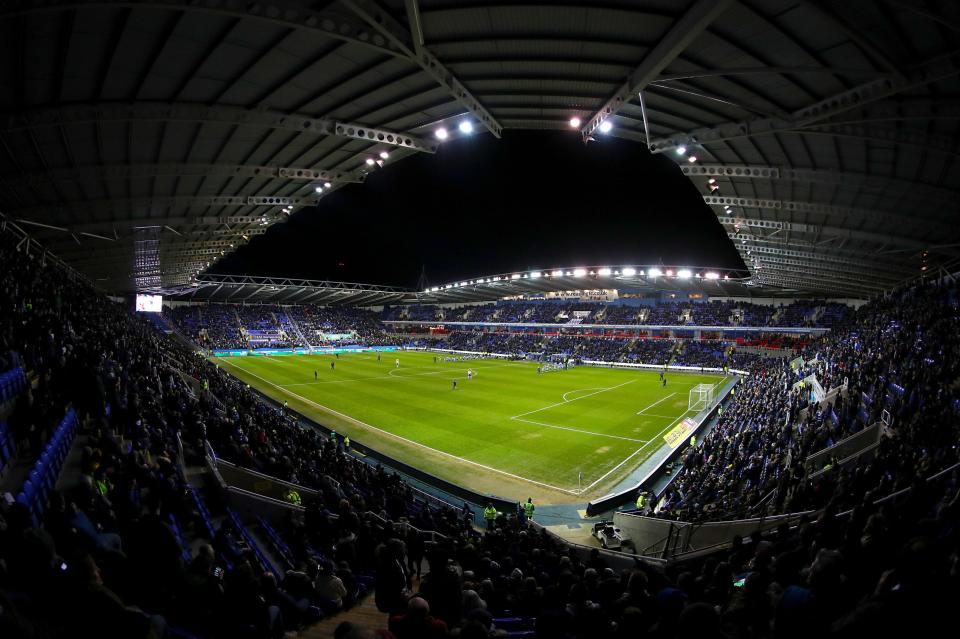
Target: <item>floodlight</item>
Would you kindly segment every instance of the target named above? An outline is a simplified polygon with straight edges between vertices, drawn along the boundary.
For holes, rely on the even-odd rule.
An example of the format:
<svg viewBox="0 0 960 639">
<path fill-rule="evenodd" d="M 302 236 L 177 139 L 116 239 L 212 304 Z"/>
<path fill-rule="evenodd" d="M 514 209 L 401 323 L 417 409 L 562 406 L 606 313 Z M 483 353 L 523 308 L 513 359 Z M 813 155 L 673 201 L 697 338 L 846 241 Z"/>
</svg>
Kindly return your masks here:
<svg viewBox="0 0 960 639">
<path fill-rule="evenodd" d="M 655 267 L 648 270 L 648 275 L 651 277 L 658 277 L 662 275 L 662 271 L 658 268 Z"/>
<path fill-rule="evenodd" d="M 569 121 L 569 123 L 570 127 L 575 128 L 579 128 L 581 125 L 581 121 L 579 117 L 572 117 Z"/>
<path fill-rule="evenodd" d="M 609 133 L 612 129 L 612 123 L 609 121 L 603 121 L 599 127 L 599 131 L 604 134 Z"/>
<path fill-rule="evenodd" d="M 573 273 L 575 277 L 581 277 L 586 276 L 587 272 L 585 268 L 578 268 L 574 269 Z"/>
<path fill-rule="evenodd" d="M 714 184 L 716 183 L 716 179 L 714 178 L 710 178 L 708 181 L 709 184 Z"/>
<path fill-rule="evenodd" d="M 714 280 L 719 279 L 719 274 L 715 272 L 708 272 L 705 274 L 705 278 L 709 280 Z"/>
<path fill-rule="evenodd" d="M 542 276 L 541 272 L 537 271 L 533 271 L 530 273 L 530 277 L 534 279 L 539 278 Z"/>
<path fill-rule="evenodd" d="M 520 279 L 521 275 L 518 273 L 516 273 L 511 276 L 512 281 L 513 280 L 515 280 Z"/>
<path fill-rule="evenodd" d="M 684 155 L 686 152 L 686 148 L 683 146 L 678 146 L 675 150 L 678 155 Z"/>
<path fill-rule="evenodd" d="M 599 269 L 598 274 L 601 276 L 609 276 L 611 273 L 611 269 L 606 267 L 604 268 Z"/>
<path fill-rule="evenodd" d="M 557 277 L 563 276 L 563 271 L 561 270 L 555 270 L 552 272 L 552 276 Z"/>
<path fill-rule="evenodd" d="M 672 277 L 674 275 L 674 271 L 671 269 L 667 269 L 666 274 L 668 277 Z"/>
<path fill-rule="evenodd" d="M 623 275 L 629 277 L 636 275 L 636 269 L 632 267 L 625 267 L 622 271 Z"/>
<path fill-rule="evenodd" d="M 332 184 L 329 182 L 325 182 L 323 186 L 326 188 L 331 188 Z"/>
<path fill-rule="evenodd" d="M 681 269 L 677 271 L 677 277 L 681 279 L 688 279 L 692 276 L 692 272 L 688 269 Z"/>
<path fill-rule="evenodd" d="M 460 132 L 465 134 L 469 134 L 473 132 L 473 124 L 469 121 L 464 121 L 459 124 L 459 128 Z"/>
<path fill-rule="evenodd" d="M 379 157 L 385 160 L 389 158 L 389 154 L 388 152 L 384 150 L 379 153 Z"/>
<path fill-rule="evenodd" d="M 693 163 L 697 161 L 697 157 L 694 155 L 692 155 L 688 157 L 688 161 L 689 163 Z"/>
<path fill-rule="evenodd" d="M 448 133 L 446 129 L 441 127 L 435 131 L 435 135 L 438 139 L 443 140 L 447 139 Z"/>
<path fill-rule="evenodd" d="M 366 164 L 371 166 L 375 164 L 375 160 L 372 158 L 367 158 L 366 160 Z"/>
<path fill-rule="evenodd" d="M 323 188 L 322 186 L 319 186 L 315 187 L 315 192 L 318 193 L 318 194 L 323 192 Z"/>
</svg>

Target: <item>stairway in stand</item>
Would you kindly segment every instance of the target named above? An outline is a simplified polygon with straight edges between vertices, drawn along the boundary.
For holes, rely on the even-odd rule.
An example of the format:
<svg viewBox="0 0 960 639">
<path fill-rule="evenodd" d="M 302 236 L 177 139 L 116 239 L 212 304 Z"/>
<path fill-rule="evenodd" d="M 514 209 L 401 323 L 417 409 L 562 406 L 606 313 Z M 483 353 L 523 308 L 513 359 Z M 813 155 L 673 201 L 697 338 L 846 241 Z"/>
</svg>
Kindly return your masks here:
<svg viewBox="0 0 960 639">
<path fill-rule="evenodd" d="M 372 591 L 365 597 L 363 602 L 344 612 L 339 613 L 312 626 L 300 632 L 298 636 L 309 639 L 333 639 L 335 629 L 342 623 L 348 621 L 372 630 L 387 628 L 388 616 L 376 608 L 374 593 Z"/>
</svg>

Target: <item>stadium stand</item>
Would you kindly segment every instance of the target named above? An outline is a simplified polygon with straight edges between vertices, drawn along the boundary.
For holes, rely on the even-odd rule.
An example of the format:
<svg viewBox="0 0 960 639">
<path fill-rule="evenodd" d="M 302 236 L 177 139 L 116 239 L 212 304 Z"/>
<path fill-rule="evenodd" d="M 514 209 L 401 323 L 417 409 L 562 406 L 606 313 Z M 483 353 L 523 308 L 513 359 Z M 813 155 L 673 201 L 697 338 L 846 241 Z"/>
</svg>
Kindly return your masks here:
<svg viewBox="0 0 960 639">
<path fill-rule="evenodd" d="M 2 317 L 4 395 L 19 444 L 15 456 L 30 464 L 13 504 L 2 505 L 0 596 L 5 636 L 279 636 L 348 606 L 370 585 L 398 638 L 459 628 L 460 636 L 571 637 L 618 636 L 810 636 L 888 630 L 931 631 L 957 593 L 957 387 L 959 342 L 956 287 L 915 287 L 875 301 L 806 349 L 807 363 L 796 371 L 778 360 L 759 360 L 702 446 L 686 452 L 683 469 L 662 500 L 658 516 L 728 517 L 746 514 L 772 486 L 771 511 L 807 509 L 822 513 L 769 536 L 735 540 L 732 548 L 664 568 L 638 562 L 632 570 L 616 572 L 599 553 L 584 559 L 541 528 L 530 528 L 511 516 L 501 516 L 495 529 L 481 536 L 453 509 L 417 505 L 400 477 L 345 455 L 341 445 L 289 421 L 233 378 L 59 270 L 21 253 L 3 239 Z M 209 442 L 225 459 L 319 489 L 319 495 L 277 529 L 227 509 L 187 481 L 176 441 L 181 438 L 189 461 Z M 881 418 L 884 410 L 891 415 L 885 439 L 867 464 L 837 464 L 813 480 L 803 475 L 799 461 Z M 471 332 L 469 339 L 504 347 L 576 350 L 584 339 Z M 828 408 L 811 405 L 791 384 L 814 372 L 827 390 L 845 382 L 847 389 Z M 428 569 L 417 586 L 422 602 L 406 598 L 413 584 L 408 558 L 421 554 Z M 712 357 L 709 344 L 686 344 L 679 357 Z M 400 518 L 439 535 L 423 545 Z M 918 481 L 946 469 L 941 485 Z M 235 309 L 206 314 L 219 324 Z M 903 489 L 901 498 L 876 505 L 876 500 Z M 263 309 L 245 315 L 263 327 Z M 658 352 L 669 342 L 641 341 Z"/>
</svg>

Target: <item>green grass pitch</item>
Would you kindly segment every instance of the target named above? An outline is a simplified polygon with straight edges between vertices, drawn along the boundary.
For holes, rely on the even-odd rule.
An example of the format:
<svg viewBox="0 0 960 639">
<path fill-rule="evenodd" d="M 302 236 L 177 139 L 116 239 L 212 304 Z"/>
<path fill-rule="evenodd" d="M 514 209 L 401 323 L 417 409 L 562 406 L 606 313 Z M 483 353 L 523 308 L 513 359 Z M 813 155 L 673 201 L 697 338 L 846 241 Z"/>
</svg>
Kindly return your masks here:
<svg viewBox="0 0 960 639">
<path fill-rule="evenodd" d="M 323 424 L 423 470 L 482 492 L 505 494 L 495 488 L 507 481 L 516 492 L 524 485 L 575 496 L 608 488 L 664 444 L 663 435 L 688 414 L 688 393 L 695 384 L 721 382 L 720 376 L 670 373 L 664 388 L 656 371 L 583 367 L 537 375 L 535 363 L 489 359 L 444 363 L 431 352 L 384 352 L 379 363 L 375 353 L 328 355 L 222 358 L 214 360 L 229 372 Z M 474 370 L 473 380 L 467 380 L 467 368 Z"/>
</svg>

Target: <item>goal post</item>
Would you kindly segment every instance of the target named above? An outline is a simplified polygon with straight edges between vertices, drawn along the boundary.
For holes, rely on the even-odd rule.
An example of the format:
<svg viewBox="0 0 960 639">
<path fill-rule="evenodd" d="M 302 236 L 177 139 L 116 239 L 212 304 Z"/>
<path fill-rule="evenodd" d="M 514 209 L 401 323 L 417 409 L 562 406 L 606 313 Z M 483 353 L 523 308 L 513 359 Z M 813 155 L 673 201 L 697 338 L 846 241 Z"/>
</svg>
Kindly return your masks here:
<svg viewBox="0 0 960 639">
<path fill-rule="evenodd" d="M 715 385 L 707 384 L 699 384 L 690 389 L 688 400 L 688 411 L 698 411 L 706 410 L 714 402 Z"/>
</svg>

